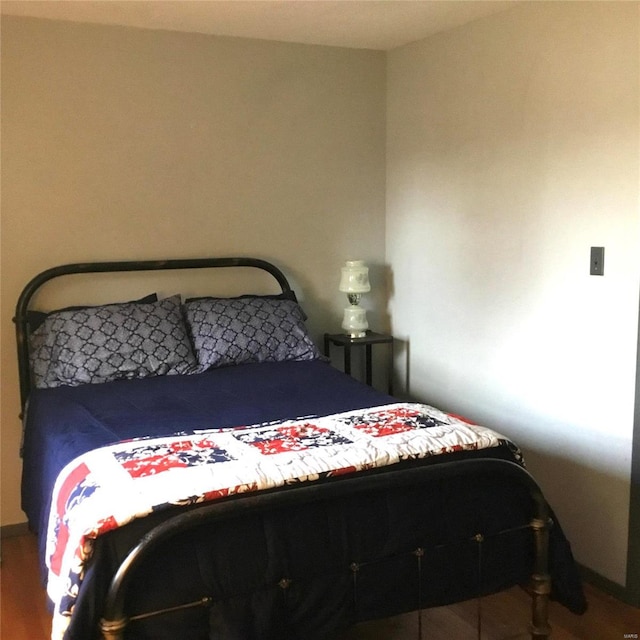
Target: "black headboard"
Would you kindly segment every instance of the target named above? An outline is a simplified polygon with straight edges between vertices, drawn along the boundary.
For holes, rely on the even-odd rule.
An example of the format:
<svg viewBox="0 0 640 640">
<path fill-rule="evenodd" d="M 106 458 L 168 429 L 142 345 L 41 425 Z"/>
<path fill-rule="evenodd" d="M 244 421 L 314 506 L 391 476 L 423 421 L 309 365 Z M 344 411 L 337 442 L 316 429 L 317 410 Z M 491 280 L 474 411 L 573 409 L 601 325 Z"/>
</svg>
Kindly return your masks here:
<svg viewBox="0 0 640 640">
<path fill-rule="evenodd" d="M 61 276 L 88 273 L 125 272 L 167 270 L 179 270 L 226 267 L 253 267 L 267 272 L 277 280 L 283 296 L 296 301 L 296 295 L 291 288 L 287 279 L 280 269 L 265 260 L 239 257 L 229 257 L 227 258 L 178 259 L 153 261 L 121 261 L 66 264 L 48 269 L 35 276 L 23 289 L 18 299 L 14 320 L 16 327 L 21 404 L 23 411 L 31 390 L 28 331 L 28 314 L 29 304 L 36 291 L 48 281 Z"/>
</svg>

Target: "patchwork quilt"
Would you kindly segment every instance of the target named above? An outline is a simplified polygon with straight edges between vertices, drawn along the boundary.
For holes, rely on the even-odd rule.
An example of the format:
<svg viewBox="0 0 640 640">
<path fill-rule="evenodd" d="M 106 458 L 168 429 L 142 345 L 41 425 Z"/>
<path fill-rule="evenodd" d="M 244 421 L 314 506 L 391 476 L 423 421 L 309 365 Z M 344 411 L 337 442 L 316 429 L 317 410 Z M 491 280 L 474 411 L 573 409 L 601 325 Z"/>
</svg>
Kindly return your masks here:
<svg viewBox="0 0 640 640">
<path fill-rule="evenodd" d="M 472 424 L 427 405 L 414 403 L 397 403 L 322 417 L 311 417 L 275 423 L 183 433 L 161 438 L 129 440 L 91 451 L 75 459 L 62 471 L 55 485 L 47 538 L 48 593 L 55 606 L 52 636 L 56 640 L 64 635 L 83 577 L 85 565 L 92 555 L 93 542 L 99 535 L 156 511 L 174 506 L 208 502 L 221 498 L 392 465 L 404 460 L 419 459 L 458 451 L 482 449 L 506 445 L 521 459 L 517 446 L 495 431 Z"/>
</svg>

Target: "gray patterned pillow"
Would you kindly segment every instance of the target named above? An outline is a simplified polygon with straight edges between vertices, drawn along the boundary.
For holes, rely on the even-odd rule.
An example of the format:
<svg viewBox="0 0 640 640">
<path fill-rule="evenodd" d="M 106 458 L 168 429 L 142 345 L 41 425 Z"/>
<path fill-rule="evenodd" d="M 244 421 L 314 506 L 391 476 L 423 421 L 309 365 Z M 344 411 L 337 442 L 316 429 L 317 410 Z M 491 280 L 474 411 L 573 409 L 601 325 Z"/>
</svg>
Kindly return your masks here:
<svg viewBox="0 0 640 640">
<path fill-rule="evenodd" d="M 240 298 L 202 298 L 185 302 L 184 306 L 187 323 L 190 329 L 198 363 L 201 369 L 226 365 L 255 362 L 322 359 L 321 355 L 310 337 L 304 324 L 304 314 L 300 307 L 292 300 L 245 296 Z"/>
<path fill-rule="evenodd" d="M 64 311 L 70 311 L 94 308 L 90 306 L 85 305 L 81 306 L 72 306 L 48 312 L 44 312 L 35 310 L 27 310 L 27 319 L 30 332 L 34 332 L 52 313 L 58 313 Z M 134 303 L 147 303 L 156 302 L 158 299 L 157 294 L 153 293 L 136 300 L 127 301 L 117 304 Z"/>
<path fill-rule="evenodd" d="M 104 382 L 118 379 L 189 373 L 196 371 L 196 364 L 181 311 L 178 295 L 152 303 L 127 303 L 52 312 L 30 337 L 31 368 L 35 386 L 41 388 Z"/>
</svg>

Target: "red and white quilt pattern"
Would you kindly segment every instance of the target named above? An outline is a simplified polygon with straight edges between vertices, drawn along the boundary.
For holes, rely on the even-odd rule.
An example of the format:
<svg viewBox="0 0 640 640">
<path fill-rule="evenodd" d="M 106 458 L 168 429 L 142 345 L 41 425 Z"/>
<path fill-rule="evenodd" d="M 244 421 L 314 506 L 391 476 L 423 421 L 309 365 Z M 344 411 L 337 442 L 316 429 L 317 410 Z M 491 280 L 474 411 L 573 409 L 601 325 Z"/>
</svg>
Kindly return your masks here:
<svg viewBox="0 0 640 640">
<path fill-rule="evenodd" d="M 47 591 L 55 606 L 52 638 L 61 638 L 68 624 L 83 576 L 83 566 L 91 556 L 94 539 L 99 535 L 150 513 L 173 505 L 212 501 L 219 498 L 395 464 L 403 460 L 423 458 L 457 451 L 490 448 L 507 442 L 516 453 L 518 448 L 493 430 L 471 424 L 424 404 L 398 403 L 321 417 L 225 429 L 215 429 L 160 438 L 125 441 L 89 452 L 72 461 L 61 473 L 55 485 L 48 531 L 46 559 L 49 572 Z"/>
</svg>

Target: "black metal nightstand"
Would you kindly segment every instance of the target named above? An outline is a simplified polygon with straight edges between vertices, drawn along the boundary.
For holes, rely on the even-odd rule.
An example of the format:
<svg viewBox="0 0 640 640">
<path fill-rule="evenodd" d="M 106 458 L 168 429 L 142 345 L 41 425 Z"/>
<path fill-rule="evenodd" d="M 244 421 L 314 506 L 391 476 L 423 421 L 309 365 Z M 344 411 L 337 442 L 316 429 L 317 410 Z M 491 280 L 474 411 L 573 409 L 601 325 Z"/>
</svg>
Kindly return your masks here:
<svg viewBox="0 0 640 640">
<path fill-rule="evenodd" d="M 377 333 L 372 331 L 368 331 L 364 337 L 357 338 L 353 338 L 345 334 L 324 334 L 324 352 L 325 356 L 329 357 L 331 344 L 344 348 L 344 372 L 351 375 L 351 351 L 352 347 L 366 346 L 365 373 L 365 380 L 368 385 L 372 386 L 372 346 L 375 344 L 388 344 L 388 391 L 391 396 L 393 392 L 392 380 L 393 362 L 393 343 L 394 339 L 392 335 Z"/>
</svg>

